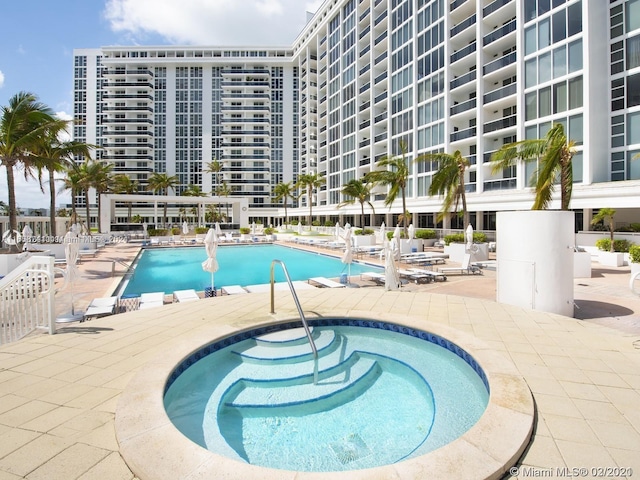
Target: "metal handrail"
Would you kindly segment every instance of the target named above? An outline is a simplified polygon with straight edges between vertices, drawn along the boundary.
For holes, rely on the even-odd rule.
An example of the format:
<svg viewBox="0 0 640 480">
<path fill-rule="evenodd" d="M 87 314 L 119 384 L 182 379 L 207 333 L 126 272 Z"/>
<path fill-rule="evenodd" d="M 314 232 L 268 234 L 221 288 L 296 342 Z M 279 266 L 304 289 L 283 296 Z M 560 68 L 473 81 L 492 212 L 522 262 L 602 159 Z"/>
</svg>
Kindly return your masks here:
<svg viewBox="0 0 640 480">
<path fill-rule="evenodd" d="M 275 286 L 274 273 L 274 267 L 276 263 L 281 265 L 299 314 L 303 326 L 314 356 L 314 384 L 317 384 L 318 368 L 318 354 L 316 346 L 311 334 L 310 330 L 302 309 L 297 295 L 287 270 L 286 266 L 282 260 L 274 259 L 271 264 L 270 273 L 270 284 L 271 314 L 275 314 L 274 284 Z"/>
</svg>

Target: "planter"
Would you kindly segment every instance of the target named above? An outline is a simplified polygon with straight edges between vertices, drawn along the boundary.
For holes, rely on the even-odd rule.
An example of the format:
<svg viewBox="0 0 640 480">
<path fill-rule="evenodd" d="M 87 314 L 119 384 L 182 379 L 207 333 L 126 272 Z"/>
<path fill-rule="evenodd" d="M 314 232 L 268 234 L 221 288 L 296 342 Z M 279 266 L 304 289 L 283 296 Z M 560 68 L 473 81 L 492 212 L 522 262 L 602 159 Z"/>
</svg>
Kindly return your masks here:
<svg viewBox="0 0 640 480">
<path fill-rule="evenodd" d="M 631 274 L 632 277 L 637 274 L 640 273 L 640 263 L 635 263 L 631 262 L 630 264 L 630 268 Z"/>
<path fill-rule="evenodd" d="M 359 247 L 372 246 L 376 245 L 376 235 L 353 235 L 351 238 L 355 247 Z"/>
<path fill-rule="evenodd" d="M 410 240 L 406 239 L 400 239 L 400 248 L 401 254 L 404 254 L 418 252 L 423 252 L 423 239 L 415 239 Z"/>
<path fill-rule="evenodd" d="M 598 255 L 598 260 L 600 264 L 604 266 L 619 267 L 623 266 L 624 260 L 624 254 L 620 252 L 605 252 L 601 251 Z"/>
<path fill-rule="evenodd" d="M 444 253 L 449 255 L 450 260 L 458 263 L 462 263 L 466 250 L 466 244 L 462 243 L 452 243 L 449 245 L 444 247 Z M 472 251 L 471 262 L 489 260 L 488 252 L 489 250 L 487 243 L 474 243 L 472 247 Z"/>
<path fill-rule="evenodd" d="M 573 278 L 591 278 L 591 254 L 588 252 L 574 252 L 574 271 Z"/>
</svg>

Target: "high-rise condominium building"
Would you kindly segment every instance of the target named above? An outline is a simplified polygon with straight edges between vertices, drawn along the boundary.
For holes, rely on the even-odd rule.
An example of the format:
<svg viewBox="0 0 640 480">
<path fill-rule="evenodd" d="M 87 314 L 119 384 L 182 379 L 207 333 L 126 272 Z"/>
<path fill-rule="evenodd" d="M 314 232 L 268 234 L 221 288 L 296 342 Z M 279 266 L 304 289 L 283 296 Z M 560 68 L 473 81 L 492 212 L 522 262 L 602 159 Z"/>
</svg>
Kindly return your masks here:
<svg viewBox="0 0 640 480">
<path fill-rule="evenodd" d="M 337 207 L 346 199 L 341 190 L 348 181 L 364 177 L 383 156 L 400 154 L 400 142 L 406 143 L 408 160 L 421 154 L 458 151 L 471 162 L 465 174 L 468 208 L 475 228 L 495 229 L 495 211 L 531 208 L 534 195 L 529 185 L 538 165 L 529 162 L 495 173 L 489 160 L 493 151 L 516 140 L 543 138 L 554 123 L 561 123 L 575 144 L 572 209 L 576 211 L 577 227 L 587 226 L 595 208 L 612 207 L 618 209 L 617 221 L 639 222 L 640 162 L 632 159 L 640 150 L 640 0 L 328 0 L 323 3 L 290 48 L 114 47 L 75 51 L 75 138 L 104 147 L 97 157 L 113 163 L 115 171 L 128 174 L 143 186 L 153 171 L 179 176 L 178 194 L 192 184 L 209 193 L 225 185 L 236 195 L 248 197 L 251 216 L 269 221 L 283 215 L 271 194 L 275 184 L 296 180 L 300 173 L 321 173 L 327 181 L 312 196 L 314 217 L 332 221 L 359 219 L 360 205 Z M 435 226 L 435 213 L 441 209 L 442 199 L 427 195 L 437 162 L 409 163 L 407 206 L 417 227 Z M 372 199 L 377 210 L 366 219 L 369 224 L 394 223 L 402 210 L 399 199 L 389 209 L 383 205 L 388 187 L 377 186 Z M 289 209 L 289 214 L 307 215 L 307 197 L 302 195 L 298 211 Z M 457 216 L 445 218 L 443 227 L 463 227 Z M 223 170 L 211 173 L 207 165 L 217 159 Z"/>
</svg>

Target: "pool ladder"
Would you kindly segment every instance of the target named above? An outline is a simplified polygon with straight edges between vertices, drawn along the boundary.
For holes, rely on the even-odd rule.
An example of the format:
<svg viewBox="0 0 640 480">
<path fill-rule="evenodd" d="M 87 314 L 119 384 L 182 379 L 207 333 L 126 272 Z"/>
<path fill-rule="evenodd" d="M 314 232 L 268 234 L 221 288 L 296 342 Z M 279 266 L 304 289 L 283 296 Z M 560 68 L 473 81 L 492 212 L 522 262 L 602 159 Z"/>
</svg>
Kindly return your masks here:
<svg viewBox="0 0 640 480">
<path fill-rule="evenodd" d="M 305 332 L 310 344 L 314 359 L 314 385 L 317 384 L 318 374 L 318 354 L 316 346 L 311 334 L 311 332 L 293 285 L 287 270 L 286 266 L 282 260 L 274 259 L 271 264 L 270 273 L 270 284 L 271 314 L 275 314 L 274 284 L 275 286 L 274 273 L 275 264 L 280 264 L 283 270 L 287 282 L 297 308 Z"/>
</svg>

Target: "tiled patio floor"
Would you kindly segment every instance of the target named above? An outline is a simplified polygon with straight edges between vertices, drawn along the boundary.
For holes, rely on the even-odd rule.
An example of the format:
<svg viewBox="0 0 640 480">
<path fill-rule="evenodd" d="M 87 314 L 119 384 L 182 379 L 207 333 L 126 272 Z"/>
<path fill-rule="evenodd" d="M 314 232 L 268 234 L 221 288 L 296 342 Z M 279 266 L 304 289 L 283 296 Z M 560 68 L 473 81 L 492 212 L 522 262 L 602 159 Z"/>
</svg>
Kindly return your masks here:
<svg viewBox="0 0 640 480">
<path fill-rule="evenodd" d="M 305 312 L 365 315 L 367 311 L 392 312 L 443 324 L 471 333 L 513 362 L 533 392 L 538 416 L 533 441 L 522 459 L 518 479 L 539 476 L 543 469 L 570 468 L 629 467 L 640 476 L 640 302 L 625 287 L 628 276 L 623 270 L 576 282 L 576 300 L 582 320 L 524 310 L 490 301 L 492 275 L 421 288 L 410 287 L 397 292 L 385 292 L 379 287 L 335 290 L 321 289 L 298 292 Z M 185 339 L 196 336 L 205 340 L 212 325 L 228 325 L 230 329 L 249 326 L 255 319 L 268 317 L 269 293 L 221 297 L 121 314 L 88 322 L 64 325 L 56 335 L 35 334 L 14 344 L 0 347 L 0 479 L 126 479 L 135 478 L 119 454 L 114 428 L 114 419 L 118 398 L 138 369 Z M 88 288 L 82 301 L 104 295 L 117 278 L 111 277 L 110 256 L 131 258 L 136 252 L 121 246 L 119 251 L 105 252 L 84 264 L 85 275 L 93 275 L 94 290 Z M 276 292 L 278 318 L 295 317 L 295 309 L 289 294 Z M 483 298 L 454 295 L 461 294 L 485 292 Z M 599 476 L 589 470 L 586 478 Z M 102 272 L 99 263 L 109 267 Z"/>
</svg>

